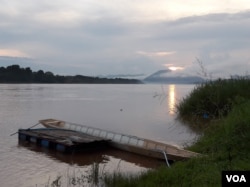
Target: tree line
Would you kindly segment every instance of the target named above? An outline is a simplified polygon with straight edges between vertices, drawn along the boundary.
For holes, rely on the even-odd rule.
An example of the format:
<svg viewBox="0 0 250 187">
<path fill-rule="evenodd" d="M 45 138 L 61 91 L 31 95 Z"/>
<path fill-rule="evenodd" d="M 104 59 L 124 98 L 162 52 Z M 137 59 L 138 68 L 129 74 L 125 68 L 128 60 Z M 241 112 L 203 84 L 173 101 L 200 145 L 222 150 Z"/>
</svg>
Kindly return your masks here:
<svg viewBox="0 0 250 187">
<path fill-rule="evenodd" d="M 116 78 L 112 79 L 87 76 L 80 75 L 70 76 L 55 75 L 51 72 L 49 71 L 45 72 L 42 70 L 37 71 L 32 71 L 29 67 L 23 68 L 18 65 L 12 65 L 5 68 L 6 67 L 0 67 L 0 83 L 70 83 L 76 83 L 97 84 L 134 84 L 141 83 L 141 81 L 136 79 L 130 79 Z"/>
</svg>

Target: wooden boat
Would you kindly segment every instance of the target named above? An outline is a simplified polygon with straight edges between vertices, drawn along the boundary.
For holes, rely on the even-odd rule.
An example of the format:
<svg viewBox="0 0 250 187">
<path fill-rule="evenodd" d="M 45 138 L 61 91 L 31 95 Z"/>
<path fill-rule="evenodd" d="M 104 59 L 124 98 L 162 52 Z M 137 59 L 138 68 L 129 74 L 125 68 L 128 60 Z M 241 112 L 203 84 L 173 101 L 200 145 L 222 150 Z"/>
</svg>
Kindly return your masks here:
<svg viewBox="0 0 250 187">
<path fill-rule="evenodd" d="M 200 154 L 179 148 L 175 146 L 151 140 L 123 134 L 113 132 L 100 129 L 72 123 L 54 119 L 46 119 L 38 121 L 47 128 L 51 128 L 66 129 L 76 131 L 96 137 L 104 139 L 110 140 L 110 145 L 113 147 L 130 152 L 142 155 L 159 159 L 165 159 L 168 164 L 168 160 L 176 161 L 180 160 L 184 160 L 193 157 L 199 156 Z"/>
</svg>

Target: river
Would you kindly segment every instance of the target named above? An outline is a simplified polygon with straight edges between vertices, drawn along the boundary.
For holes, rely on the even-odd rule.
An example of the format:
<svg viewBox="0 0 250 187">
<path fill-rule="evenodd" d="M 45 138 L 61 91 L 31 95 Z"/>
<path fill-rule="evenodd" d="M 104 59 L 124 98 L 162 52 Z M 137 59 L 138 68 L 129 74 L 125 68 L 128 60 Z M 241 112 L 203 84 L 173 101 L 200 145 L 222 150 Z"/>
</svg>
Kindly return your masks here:
<svg viewBox="0 0 250 187">
<path fill-rule="evenodd" d="M 196 137 L 195 133 L 176 119 L 175 105 L 193 89 L 195 85 L 181 85 L 139 84 L 123 85 L 109 84 L 105 85 L 97 84 L 0 84 L 0 125 L 1 129 L 0 134 L 0 176 L 1 186 L 8 187 L 46 186 L 59 176 L 62 176 L 69 179 L 72 175 L 89 176 L 93 169 L 94 163 L 98 163 L 99 170 L 103 173 L 117 171 L 124 173 L 136 174 L 145 171 L 149 168 L 154 168 L 165 163 L 140 156 L 112 149 L 98 152 L 76 154 L 72 155 L 66 155 L 30 144 L 19 143 L 17 134 L 9 136 L 20 128 L 28 128 L 35 124 L 41 119 L 54 118 L 120 133 L 132 135 L 181 146 L 191 143 Z"/>
</svg>

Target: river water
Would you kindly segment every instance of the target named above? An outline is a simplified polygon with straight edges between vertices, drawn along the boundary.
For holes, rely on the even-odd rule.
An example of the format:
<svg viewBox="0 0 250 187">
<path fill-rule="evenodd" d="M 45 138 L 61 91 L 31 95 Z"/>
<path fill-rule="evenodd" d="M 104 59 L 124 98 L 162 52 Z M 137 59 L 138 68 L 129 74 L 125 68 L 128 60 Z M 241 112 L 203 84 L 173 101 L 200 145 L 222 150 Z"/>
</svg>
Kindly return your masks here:
<svg viewBox="0 0 250 187">
<path fill-rule="evenodd" d="M 61 176 L 67 179 L 66 183 L 70 183 L 70 177 L 74 176 L 88 181 L 95 166 L 93 163 L 98 163 L 99 170 L 102 174 L 109 173 L 116 171 L 124 173 L 135 174 L 145 171 L 149 168 L 154 168 L 166 163 L 160 161 L 156 161 L 145 157 L 111 149 L 98 152 L 72 154 L 66 155 L 30 144 L 19 143 L 17 134 L 9 136 L 20 128 L 28 128 L 35 124 L 41 119 L 53 118 L 99 128 L 125 134 L 133 135 L 154 140 L 178 145 L 182 146 L 192 142 L 196 136 L 194 132 L 177 120 L 174 106 L 194 88 L 194 85 L 164 85 L 152 84 L 118 85 L 74 84 L 0 84 L 0 153 L 0 181 L 2 187 L 9 187 L 46 186 L 56 179 Z"/>
</svg>

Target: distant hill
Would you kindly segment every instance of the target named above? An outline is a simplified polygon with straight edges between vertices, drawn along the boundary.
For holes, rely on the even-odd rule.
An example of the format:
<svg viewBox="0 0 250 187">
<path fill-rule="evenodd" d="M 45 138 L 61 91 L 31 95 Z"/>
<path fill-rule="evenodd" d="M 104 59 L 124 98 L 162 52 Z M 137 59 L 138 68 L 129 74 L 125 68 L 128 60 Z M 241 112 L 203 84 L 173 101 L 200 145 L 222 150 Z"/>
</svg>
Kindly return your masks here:
<svg viewBox="0 0 250 187">
<path fill-rule="evenodd" d="M 97 77 L 104 78 L 124 78 L 129 79 L 131 78 L 140 80 L 145 78 L 147 76 L 144 74 L 112 74 L 110 75 L 100 75 Z"/>
<path fill-rule="evenodd" d="M 152 74 L 144 79 L 143 81 L 147 83 L 160 83 L 177 84 L 190 84 L 199 83 L 204 81 L 204 79 L 198 76 L 194 76 L 180 75 L 174 75 L 174 72 L 168 69 L 164 70 L 160 70 Z"/>
<path fill-rule="evenodd" d="M 18 65 L 12 65 L 5 68 L 6 67 L 0 67 L 0 83 L 63 83 L 61 84 L 66 83 L 68 84 L 73 83 L 94 84 L 136 84 L 143 83 L 139 80 L 135 79 L 131 79 L 115 78 L 116 79 L 103 78 L 87 76 L 80 75 L 70 76 L 55 75 L 51 72 L 47 71 L 48 72 L 44 72 L 43 70 L 36 71 L 38 72 L 33 72 L 29 67 L 23 68 L 22 68 Z"/>
</svg>

